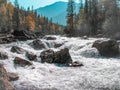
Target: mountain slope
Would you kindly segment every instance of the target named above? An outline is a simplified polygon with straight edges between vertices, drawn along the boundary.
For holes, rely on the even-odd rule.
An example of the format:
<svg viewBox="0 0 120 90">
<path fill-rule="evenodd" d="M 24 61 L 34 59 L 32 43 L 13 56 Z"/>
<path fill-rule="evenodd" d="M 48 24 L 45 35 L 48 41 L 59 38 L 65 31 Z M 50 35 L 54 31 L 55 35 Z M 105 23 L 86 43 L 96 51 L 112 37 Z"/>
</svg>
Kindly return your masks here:
<svg viewBox="0 0 120 90">
<path fill-rule="evenodd" d="M 42 15 L 48 17 L 49 19 L 52 18 L 54 23 L 59 23 L 57 24 L 65 25 L 66 23 L 66 13 L 67 15 L 66 11 L 67 7 L 67 2 L 57 2 L 53 4 L 51 4 L 51 5 L 36 9 L 37 13 L 40 15 Z M 78 4 L 76 4 L 77 10 L 76 8 L 76 12 L 78 12 Z"/>
</svg>

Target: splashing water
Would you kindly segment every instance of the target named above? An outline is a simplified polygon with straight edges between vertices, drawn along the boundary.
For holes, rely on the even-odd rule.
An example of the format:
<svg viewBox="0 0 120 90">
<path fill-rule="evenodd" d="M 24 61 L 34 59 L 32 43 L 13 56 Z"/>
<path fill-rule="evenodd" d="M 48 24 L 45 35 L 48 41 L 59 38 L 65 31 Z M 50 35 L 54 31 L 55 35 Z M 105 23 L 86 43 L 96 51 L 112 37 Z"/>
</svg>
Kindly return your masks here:
<svg viewBox="0 0 120 90">
<path fill-rule="evenodd" d="M 47 50 L 48 49 L 50 48 L 55 50 L 56 51 L 61 49 L 65 47 L 69 48 L 70 52 L 70 54 L 73 60 L 81 62 L 85 65 L 82 67 L 75 68 L 71 67 L 59 67 L 53 64 L 49 64 L 45 63 L 46 64 L 42 64 L 39 62 L 33 62 L 35 69 L 32 69 L 32 66 L 27 67 L 15 67 L 15 65 L 13 63 L 14 58 L 17 56 L 27 59 L 24 54 L 20 54 L 12 53 L 10 50 L 12 46 L 16 45 L 26 50 L 35 53 L 38 57 L 43 50 L 35 50 L 27 44 L 33 41 L 19 42 L 12 43 L 10 44 L 0 45 L 0 49 L 3 50 L 9 54 L 9 59 L 7 60 L 0 60 L 0 63 L 4 64 L 5 67 L 7 71 L 12 72 L 18 73 L 19 77 L 20 77 L 18 81 L 11 82 L 11 83 L 15 88 L 17 90 L 120 90 L 120 57 L 116 58 L 109 58 L 101 57 L 98 52 L 95 48 L 92 48 L 92 43 L 98 39 L 92 38 L 88 39 L 90 40 L 86 40 L 79 38 L 70 38 L 58 36 L 53 36 L 57 38 L 56 40 L 52 40 L 50 41 L 43 39 L 42 40 Z M 54 48 L 54 44 L 57 43 L 63 43 L 63 45 L 62 46 L 58 48 Z"/>
</svg>

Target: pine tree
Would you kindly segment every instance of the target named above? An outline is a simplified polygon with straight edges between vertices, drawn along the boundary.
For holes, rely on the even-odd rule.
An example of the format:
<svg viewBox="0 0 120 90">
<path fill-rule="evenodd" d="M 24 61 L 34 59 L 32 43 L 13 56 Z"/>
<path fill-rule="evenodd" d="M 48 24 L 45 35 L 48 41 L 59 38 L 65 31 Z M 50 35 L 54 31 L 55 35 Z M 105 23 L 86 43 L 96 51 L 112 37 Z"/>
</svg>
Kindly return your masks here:
<svg viewBox="0 0 120 90">
<path fill-rule="evenodd" d="M 96 35 L 97 33 L 97 31 L 98 27 L 97 29 L 98 25 L 98 21 L 97 18 L 98 10 L 97 6 L 98 4 L 98 0 L 92 0 L 92 8 L 91 12 L 92 10 L 90 23 L 91 27 L 91 35 Z"/>
<path fill-rule="evenodd" d="M 84 11 L 86 20 L 88 20 L 88 7 L 89 9 L 88 4 L 88 0 L 85 0 L 85 4 Z"/>
<path fill-rule="evenodd" d="M 20 20 L 19 9 L 19 5 L 17 0 L 15 0 L 14 5 L 15 3 L 15 6 L 13 16 L 13 26 L 14 30 L 19 30 L 20 28 Z"/>
<path fill-rule="evenodd" d="M 70 0 L 68 1 L 67 12 L 67 26 L 65 30 L 65 33 L 71 35 L 69 36 L 73 36 L 75 34 L 74 27 L 74 17 L 75 11 L 74 10 L 75 8 L 75 4 L 74 0 Z"/>
</svg>

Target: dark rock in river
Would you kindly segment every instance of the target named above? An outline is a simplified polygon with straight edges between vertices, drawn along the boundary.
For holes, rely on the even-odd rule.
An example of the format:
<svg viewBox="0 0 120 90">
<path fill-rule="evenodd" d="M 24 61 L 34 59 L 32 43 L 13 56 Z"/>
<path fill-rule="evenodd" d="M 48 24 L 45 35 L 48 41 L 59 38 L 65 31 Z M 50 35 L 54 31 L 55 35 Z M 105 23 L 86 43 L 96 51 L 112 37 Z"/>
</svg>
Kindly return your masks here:
<svg viewBox="0 0 120 90">
<path fill-rule="evenodd" d="M 56 37 L 50 36 L 45 36 L 44 39 L 49 40 L 56 40 Z"/>
<path fill-rule="evenodd" d="M 44 63 L 45 62 L 50 63 L 54 63 L 54 60 L 55 54 L 53 50 L 46 50 L 42 52 L 41 52 L 40 56 L 41 58 L 41 62 Z"/>
<path fill-rule="evenodd" d="M 98 48 L 97 49 L 102 56 L 113 57 L 119 55 L 120 51 L 119 53 L 119 45 L 116 40 L 104 40 L 106 41 L 100 40 L 96 40 L 98 41 L 95 41 L 92 47 Z"/>
<path fill-rule="evenodd" d="M 5 60 L 3 59 L 8 59 L 8 54 L 6 52 L 2 52 L 1 50 L 0 55 L 0 59 Z"/>
<path fill-rule="evenodd" d="M 72 63 L 72 59 L 70 55 L 69 50 L 68 48 L 63 48 L 65 49 L 61 49 L 60 51 L 55 52 L 55 56 L 54 63 L 58 63 L 65 64 Z"/>
<path fill-rule="evenodd" d="M 60 42 L 59 44 L 55 43 L 54 47 L 57 48 L 61 47 L 63 44 L 64 43 L 61 44 Z"/>
<path fill-rule="evenodd" d="M 31 62 L 21 58 L 17 57 L 14 59 L 14 64 L 24 67 L 24 66 L 28 66 L 33 65 Z"/>
<path fill-rule="evenodd" d="M 8 72 L 7 74 L 9 78 L 9 81 L 15 81 L 19 79 L 19 78 L 18 74 L 14 73 L 12 73 Z"/>
<path fill-rule="evenodd" d="M 31 61 L 36 61 L 37 59 L 37 55 L 33 54 L 35 53 L 30 52 L 26 52 L 26 57 Z"/>
<path fill-rule="evenodd" d="M 34 40 L 32 43 L 28 44 L 33 47 L 33 48 L 37 50 L 44 49 L 45 47 L 44 43 L 40 40 L 38 39 Z"/>
<path fill-rule="evenodd" d="M 25 53 L 25 50 L 19 47 L 15 46 L 14 45 L 11 49 L 11 52 L 21 54 Z"/>
<path fill-rule="evenodd" d="M 45 62 L 50 63 L 54 63 L 65 64 L 72 63 L 72 61 L 71 57 L 69 53 L 69 49 L 65 48 L 59 51 L 55 52 L 52 50 L 47 50 L 43 51 L 40 55 L 42 64 L 43 63 Z"/>
<path fill-rule="evenodd" d="M 4 66 L 0 64 L 0 90 L 15 90 L 11 85 L 8 80 L 9 79 L 7 75 L 7 73 L 4 67 L 2 67 Z"/>
</svg>

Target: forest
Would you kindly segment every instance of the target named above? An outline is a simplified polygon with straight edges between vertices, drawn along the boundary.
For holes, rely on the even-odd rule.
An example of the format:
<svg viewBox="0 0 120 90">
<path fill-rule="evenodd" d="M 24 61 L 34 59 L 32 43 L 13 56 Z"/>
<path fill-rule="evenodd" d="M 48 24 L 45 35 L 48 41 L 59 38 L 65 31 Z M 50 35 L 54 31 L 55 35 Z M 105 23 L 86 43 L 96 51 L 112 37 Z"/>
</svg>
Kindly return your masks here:
<svg viewBox="0 0 120 90">
<path fill-rule="evenodd" d="M 79 13 L 77 14 L 76 15 L 75 8 L 74 0 L 69 0 L 68 4 L 67 13 L 67 25 L 64 31 L 71 36 L 82 36 L 99 37 L 108 37 L 116 39 L 120 39 L 120 0 L 80 0 L 80 4 Z"/>
<path fill-rule="evenodd" d="M 19 33 L 20 31 L 27 31 L 33 33 L 35 33 L 37 35 L 41 34 L 40 35 L 44 34 L 42 35 L 53 34 L 60 34 L 62 30 L 63 27 L 59 25 L 52 22 L 52 19 L 48 20 L 48 18 L 44 16 L 40 15 L 37 15 L 36 11 L 33 10 L 33 7 L 28 7 L 28 9 L 27 10 L 22 7 L 19 6 L 18 0 L 15 0 L 14 5 L 14 6 L 9 2 L 6 0 L 0 0 L 0 33 L 3 34 L 9 33 L 10 34 L 15 32 L 16 33 L 16 31 L 19 31 L 19 32 L 17 32 L 17 35 L 21 34 Z"/>
</svg>

